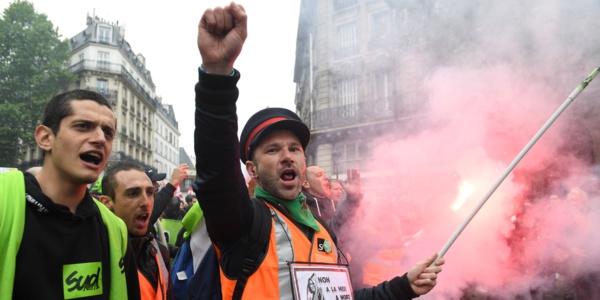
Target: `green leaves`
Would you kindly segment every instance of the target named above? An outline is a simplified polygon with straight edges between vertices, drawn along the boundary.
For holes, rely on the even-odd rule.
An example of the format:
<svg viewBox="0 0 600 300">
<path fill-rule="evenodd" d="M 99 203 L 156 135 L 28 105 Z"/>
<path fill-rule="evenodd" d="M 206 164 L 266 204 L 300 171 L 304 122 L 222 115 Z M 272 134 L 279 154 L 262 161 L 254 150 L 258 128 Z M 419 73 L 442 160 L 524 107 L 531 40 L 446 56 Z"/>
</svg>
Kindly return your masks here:
<svg viewBox="0 0 600 300">
<path fill-rule="evenodd" d="M 44 106 L 53 96 L 67 89 L 70 83 L 74 82 L 76 78 L 67 67 L 72 53 L 67 39 L 61 40 L 58 31 L 45 14 L 37 13 L 31 3 L 24 1 L 17 0 L 5 9 L 0 22 L 0 166 L 17 166 L 20 143 L 29 144 L 34 142 L 33 135 L 36 126 L 41 118 Z"/>
</svg>

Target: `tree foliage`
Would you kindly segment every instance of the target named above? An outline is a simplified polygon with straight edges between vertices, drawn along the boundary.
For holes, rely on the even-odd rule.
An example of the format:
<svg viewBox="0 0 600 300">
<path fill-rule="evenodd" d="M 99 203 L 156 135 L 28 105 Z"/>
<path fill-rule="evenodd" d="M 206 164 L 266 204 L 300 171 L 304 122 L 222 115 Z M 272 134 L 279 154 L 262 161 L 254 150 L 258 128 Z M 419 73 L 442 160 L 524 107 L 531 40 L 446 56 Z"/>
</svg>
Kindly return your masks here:
<svg viewBox="0 0 600 300">
<path fill-rule="evenodd" d="M 4 11 L 0 24 L 0 166 L 17 166 L 20 142 L 26 146 L 34 142 L 33 133 L 42 115 L 44 107 L 51 97 L 66 89 L 70 83 L 75 81 L 75 76 L 69 69 L 68 63 L 71 55 L 70 47 L 67 39 L 62 39 L 55 27 L 45 14 L 37 13 L 31 3 L 18 0 L 9 5 Z"/>
</svg>

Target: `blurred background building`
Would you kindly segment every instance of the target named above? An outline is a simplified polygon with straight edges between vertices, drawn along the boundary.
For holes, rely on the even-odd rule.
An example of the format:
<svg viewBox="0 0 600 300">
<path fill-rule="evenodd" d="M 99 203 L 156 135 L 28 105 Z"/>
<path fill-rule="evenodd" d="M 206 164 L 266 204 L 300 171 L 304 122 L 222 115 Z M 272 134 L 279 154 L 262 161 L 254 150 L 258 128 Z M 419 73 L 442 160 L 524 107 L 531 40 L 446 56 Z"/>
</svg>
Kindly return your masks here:
<svg viewBox="0 0 600 300">
<path fill-rule="evenodd" d="M 419 96 L 419 82 L 423 75 L 423 58 L 417 54 L 426 41 L 415 31 L 419 28 L 420 17 L 409 15 L 391 1 L 379 0 L 340 0 L 328 1 L 302 0 L 301 5 L 298 32 L 294 81 L 298 84 L 295 99 L 296 109 L 300 116 L 310 127 L 312 134 L 311 142 L 306 152 L 308 165 L 320 165 L 332 178 L 345 179 L 347 168 L 359 168 L 367 188 L 376 182 L 371 180 L 394 170 L 369 170 L 369 162 L 373 159 L 372 144 L 376 138 L 392 131 L 397 137 L 412 134 L 421 120 L 425 104 Z"/>
</svg>

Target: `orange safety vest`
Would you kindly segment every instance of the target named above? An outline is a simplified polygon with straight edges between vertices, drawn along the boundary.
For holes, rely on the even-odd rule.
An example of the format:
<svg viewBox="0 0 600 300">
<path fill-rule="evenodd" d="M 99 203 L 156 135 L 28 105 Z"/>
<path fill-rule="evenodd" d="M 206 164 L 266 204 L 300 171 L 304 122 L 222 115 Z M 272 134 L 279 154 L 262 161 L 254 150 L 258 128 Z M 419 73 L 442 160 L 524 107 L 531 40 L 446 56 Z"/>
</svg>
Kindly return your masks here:
<svg viewBox="0 0 600 300">
<path fill-rule="evenodd" d="M 327 230 L 317 221 L 320 231 L 315 231 L 312 241 L 308 240 L 302 231 L 294 225 L 292 221 L 274 208 L 270 203 L 266 203 L 271 211 L 271 231 L 268 249 L 266 256 L 257 270 L 249 277 L 241 299 L 293 299 L 288 262 L 302 262 L 337 263 L 338 257 L 337 248 Z M 234 290 L 237 280 L 233 280 L 225 276 L 221 269 L 221 282 L 223 299 L 232 299 Z M 318 239 L 326 241 L 330 246 L 329 252 L 318 249 Z M 217 251 L 219 256 L 221 251 Z"/>
<path fill-rule="evenodd" d="M 397 248 L 393 249 L 385 249 L 381 250 L 373 257 L 365 261 L 363 265 L 363 284 L 366 286 L 376 286 L 382 282 L 403 273 L 403 267 L 401 263 L 403 258 L 405 249 L 403 248 Z"/>
<path fill-rule="evenodd" d="M 154 289 L 154 288 L 143 274 L 138 270 L 138 274 L 139 282 L 140 289 L 141 299 L 146 300 L 163 300 L 167 299 L 166 295 L 168 286 L 168 282 L 166 280 L 168 277 L 168 271 L 164 262 L 159 248 L 156 240 L 153 238 L 152 243 L 157 251 L 155 258 L 159 266 L 159 280 L 157 290 Z"/>
</svg>

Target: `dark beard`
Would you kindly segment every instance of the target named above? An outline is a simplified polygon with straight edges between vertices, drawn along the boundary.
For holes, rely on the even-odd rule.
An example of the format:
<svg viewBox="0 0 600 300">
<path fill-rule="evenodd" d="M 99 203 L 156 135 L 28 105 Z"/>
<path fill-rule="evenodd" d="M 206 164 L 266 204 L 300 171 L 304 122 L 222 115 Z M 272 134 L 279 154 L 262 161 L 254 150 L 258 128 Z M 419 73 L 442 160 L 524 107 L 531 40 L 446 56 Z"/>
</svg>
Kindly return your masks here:
<svg viewBox="0 0 600 300">
<path fill-rule="evenodd" d="M 258 176 L 256 178 L 257 184 L 272 195 L 280 199 L 285 200 L 291 200 L 295 198 L 300 194 L 302 186 L 302 180 L 298 180 L 298 184 L 295 190 L 289 190 L 283 191 L 277 187 L 277 182 L 280 178 L 276 176 L 272 176 L 268 174 L 262 174 L 259 167 L 255 162 L 257 172 Z M 299 176 L 298 174 L 295 176 Z"/>
</svg>

